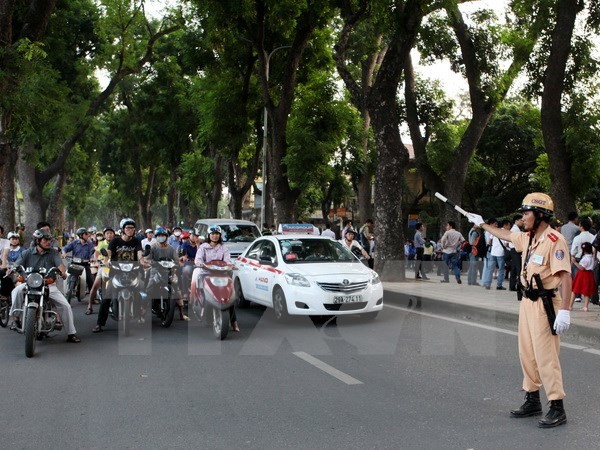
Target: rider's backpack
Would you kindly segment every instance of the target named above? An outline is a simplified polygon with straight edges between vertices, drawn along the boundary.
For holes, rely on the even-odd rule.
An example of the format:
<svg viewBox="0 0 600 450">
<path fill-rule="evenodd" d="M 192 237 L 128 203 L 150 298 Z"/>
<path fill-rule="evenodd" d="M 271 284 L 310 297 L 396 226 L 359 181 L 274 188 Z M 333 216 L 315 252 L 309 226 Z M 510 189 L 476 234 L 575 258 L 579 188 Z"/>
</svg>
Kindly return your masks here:
<svg viewBox="0 0 600 450">
<path fill-rule="evenodd" d="M 487 245 L 485 241 L 484 233 L 483 232 L 479 232 L 473 243 L 471 253 L 476 256 L 485 256 L 487 252 Z"/>
</svg>

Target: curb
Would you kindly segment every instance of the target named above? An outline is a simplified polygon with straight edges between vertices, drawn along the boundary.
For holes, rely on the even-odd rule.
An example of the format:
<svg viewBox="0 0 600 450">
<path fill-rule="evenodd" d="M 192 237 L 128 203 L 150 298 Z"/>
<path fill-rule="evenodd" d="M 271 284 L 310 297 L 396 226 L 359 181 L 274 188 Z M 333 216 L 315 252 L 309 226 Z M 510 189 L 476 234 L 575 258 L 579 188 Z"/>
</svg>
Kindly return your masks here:
<svg viewBox="0 0 600 450">
<path fill-rule="evenodd" d="M 457 303 L 411 294 L 403 293 L 391 290 L 384 290 L 384 304 L 387 303 L 422 312 L 442 315 L 454 318 L 509 329 L 516 332 L 518 325 L 518 312 L 502 311 L 491 308 L 484 308 L 463 303 Z M 561 337 L 561 341 L 573 344 L 579 345 L 600 347 L 600 333 L 598 328 L 579 323 L 572 323 L 566 336 Z"/>
</svg>

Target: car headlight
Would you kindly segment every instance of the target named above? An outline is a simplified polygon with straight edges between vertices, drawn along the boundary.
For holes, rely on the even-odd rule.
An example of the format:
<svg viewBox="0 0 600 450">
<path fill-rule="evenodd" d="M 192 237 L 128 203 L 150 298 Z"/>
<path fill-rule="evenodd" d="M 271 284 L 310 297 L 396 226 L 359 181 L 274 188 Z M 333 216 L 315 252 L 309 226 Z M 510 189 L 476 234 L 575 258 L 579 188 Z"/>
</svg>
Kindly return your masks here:
<svg viewBox="0 0 600 450">
<path fill-rule="evenodd" d="M 371 284 L 374 285 L 382 283 L 377 273 L 375 272 L 372 273 Z"/>
<path fill-rule="evenodd" d="M 299 274 L 293 273 L 289 274 L 285 274 L 285 278 L 288 284 L 298 286 L 306 287 L 310 287 L 310 282 L 303 276 Z"/>
</svg>

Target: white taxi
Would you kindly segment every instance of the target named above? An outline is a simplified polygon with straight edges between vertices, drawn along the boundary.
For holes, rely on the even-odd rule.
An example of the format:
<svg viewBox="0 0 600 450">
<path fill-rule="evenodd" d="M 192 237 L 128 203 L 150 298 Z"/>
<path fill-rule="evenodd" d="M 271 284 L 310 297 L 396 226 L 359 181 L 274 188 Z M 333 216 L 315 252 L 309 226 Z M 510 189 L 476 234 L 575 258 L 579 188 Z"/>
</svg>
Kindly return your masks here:
<svg viewBox="0 0 600 450">
<path fill-rule="evenodd" d="M 383 287 L 377 273 L 367 267 L 342 244 L 330 238 L 317 235 L 295 233 L 264 236 L 255 240 L 234 262 L 239 270 L 234 271 L 234 283 L 240 307 L 249 300 L 273 309 L 278 319 L 287 315 L 336 315 L 359 314 L 374 318 L 383 307 Z"/>
</svg>

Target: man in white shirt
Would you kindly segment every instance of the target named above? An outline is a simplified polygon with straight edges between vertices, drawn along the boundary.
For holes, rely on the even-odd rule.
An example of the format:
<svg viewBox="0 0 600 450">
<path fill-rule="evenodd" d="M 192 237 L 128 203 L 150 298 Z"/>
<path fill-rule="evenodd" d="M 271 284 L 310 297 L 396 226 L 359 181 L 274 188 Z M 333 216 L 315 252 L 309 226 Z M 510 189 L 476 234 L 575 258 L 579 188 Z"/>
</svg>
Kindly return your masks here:
<svg viewBox="0 0 600 450">
<path fill-rule="evenodd" d="M 509 242 L 510 256 L 511 254 L 510 263 L 509 291 L 517 291 L 517 281 L 520 275 L 521 269 L 522 264 L 521 253 L 517 252 L 516 251 L 512 242 Z M 510 231 L 513 232 L 521 232 L 524 226 L 524 222 L 522 214 L 516 214 L 513 218 L 514 223 Z"/>
<path fill-rule="evenodd" d="M 585 242 L 593 243 L 595 236 L 590 232 L 591 224 L 590 219 L 586 218 L 582 218 L 579 225 L 579 229 L 580 233 L 574 237 L 571 247 L 570 251 L 572 259 L 572 263 L 580 260 L 582 256 L 582 252 L 581 245 Z"/>
<path fill-rule="evenodd" d="M 331 225 L 328 221 L 325 225 L 326 228 L 325 229 L 321 234 L 321 236 L 329 237 L 333 239 L 336 239 L 335 231 L 334 233 L 331 229 Z"/>
<path fill-rule="evenodd" d="M 146 238 L 142 240 L 141 245 L 142 245 L 142 249 L 145 249 L 146 245 L 148 245 L 152 246 L 156 241 L 154 237 L 154 233 L 152 229 L 147 229 L 146 228 L 145 233 Z"/>
</svg>

